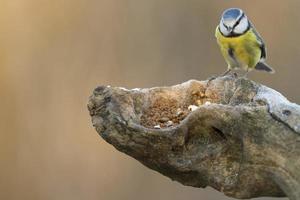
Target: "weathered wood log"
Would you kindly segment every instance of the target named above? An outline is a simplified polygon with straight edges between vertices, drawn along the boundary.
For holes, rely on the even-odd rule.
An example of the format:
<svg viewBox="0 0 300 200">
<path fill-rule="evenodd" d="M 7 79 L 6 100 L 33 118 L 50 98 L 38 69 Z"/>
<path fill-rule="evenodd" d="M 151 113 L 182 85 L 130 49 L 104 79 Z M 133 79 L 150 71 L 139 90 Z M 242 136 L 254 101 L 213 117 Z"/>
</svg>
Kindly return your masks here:
<svg viewBox="0 0 300 200">
<path fill-rule="evenodd" d="M 185 185 L 204 188 L 210 186 L 230 197 L 241 198 L 249 198 L 266 196 L 275 197 L 282 197 L 287 196 L 292 200 L 300 200 L 300 106 L 290 102 L 278 92 L 265 86 L 243 78 L 236 78 L 232 76 L 226 76 L 209 81 L 197 81 L 193 80 L 171 87 L 161 87 L 146 89 L 136 89 L 128 90 L 124 88 L 105 86 L 97 87 L 89 99 L 88 106 L 93 125 L 102 138 L 119 150 L 133 157 L 148 167 Z M 188 110 L 189 105 L 192 105 L 193 112 Z"/>
</svg>

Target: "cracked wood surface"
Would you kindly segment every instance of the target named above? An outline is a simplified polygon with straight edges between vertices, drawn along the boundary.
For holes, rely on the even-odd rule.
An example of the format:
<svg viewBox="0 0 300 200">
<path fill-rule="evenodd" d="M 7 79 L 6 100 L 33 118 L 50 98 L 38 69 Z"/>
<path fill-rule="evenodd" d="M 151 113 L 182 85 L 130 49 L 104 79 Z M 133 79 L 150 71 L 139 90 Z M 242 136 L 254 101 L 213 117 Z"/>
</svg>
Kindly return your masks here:
<svg viewBox="0 0 300 200">
<path fill-rule="evenodd" d="M 275 197 L 282 197 L 287 196 L 293 200 L 300 200 L 300 106 L 290 102 L 278 92 L 267 87 L 246 79 L 227 76 L 209 82 L 192 80 L 175 86 L 128 90 L 124 88 L 105 86 L 97 87 L 88 101 L 88 107 L 92 120 L 93 125 L 102 138 L 119 150 L 133 157 L 148 167 L 159 172 L 164 175 L 185 185 L 204 188 L 208 186 L 212 187 L 228 196 L 238 198 L 249 198 L 266 196 Z M 180 123 L 167 128 L 157 129 L 144 126 L 141 120 L 153 105 L 162 102 L 166 105 L 172 101 L 172 107 L 186 107 L 198 102 L 199 109 L 189 113 Z M 198 92 L 204 93 L 198 100 L 193 97 Z M 150 120 L 147 116 L 143 119 Z M 168 106 L 162 109 L 167 110 Z"/>
</svg>

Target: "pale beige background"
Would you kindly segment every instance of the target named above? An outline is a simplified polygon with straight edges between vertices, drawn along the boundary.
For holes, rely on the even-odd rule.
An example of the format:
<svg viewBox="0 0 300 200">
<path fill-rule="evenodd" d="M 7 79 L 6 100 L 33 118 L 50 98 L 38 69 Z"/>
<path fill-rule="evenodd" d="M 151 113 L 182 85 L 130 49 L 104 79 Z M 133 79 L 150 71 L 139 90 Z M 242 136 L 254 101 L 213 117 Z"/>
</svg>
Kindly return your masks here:
<svg viewBox="0 0 300 200">
<path fill-rule="evenodd" d="M 212 75 L 221 73 L 227 68 L 214 39 L 214 32 L 222 10 L 229 7 L 240 7 L 244 9 L 267 43 L 269 57 L 267 62 L 276 69 L 277 73 L 273 75 L 255 72 L 251 73 L 250 78 L 263 83 L 278 90 L 295 102 L 300 103 L 299 77 L 300 43 L 299 35 L 300 27 L 299 1 L 259 0 L 246 1 L 194 0 L 15 0 L 1 0 L 0 5 L 0 89 L 1 93 L 0 118 L 0 199 L 13 200 L 80 200 L 84 199 L 91 200 L 179 200 L 184 199 L 193 200 L 206 199 L 211 200 L 230 199 L 211 189 L 197 189 L 183 186 L 146 168 L 133 159 L 117 151 L 101 139 L 92 127 L 86 107 L 87 99 L 95 86 L 105 84 L 129 87 L 147 87 L 176 84 L 191 79 L 205 79 Z"/>
</svg>

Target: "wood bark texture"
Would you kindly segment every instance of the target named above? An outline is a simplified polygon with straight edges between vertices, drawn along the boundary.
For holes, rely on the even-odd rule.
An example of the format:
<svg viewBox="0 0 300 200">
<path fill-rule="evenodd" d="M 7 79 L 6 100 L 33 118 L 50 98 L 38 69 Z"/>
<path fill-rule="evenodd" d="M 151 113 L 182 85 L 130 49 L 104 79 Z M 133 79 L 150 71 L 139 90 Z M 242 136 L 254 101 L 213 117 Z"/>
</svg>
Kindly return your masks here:
<svg viewBox="0 0 300 200">
<path fill-rule="evenodd" d="M 134 89 L 130 90 L 118 87 L 102 86 L 96 88 L 89 99 L 88 106 L 93 125 L 102 138 L 119 150 L 134 158 L 149 168 L 185 185 L 203 188 L 208 186 L 212 187 L 228 196 L 241 199 L 266 196 L 273 197 L 288 197 L 292 200 L 300 200 L 300 106 L 290 102 L 277 91 L 247 79 L 227 76 L 208 81 L 199 81 L 193 80 L 177 85 L 169 87 L 159 87 L 147 89 Z M 186 113 L 184 118 L 178 120 L 181 111 Z M 195 105 L 193 111 L 188 111 L 189 105 Z M 175 123 L 164 126 L 166 120 Z M 172 120 L 173 115 L 178 118 Z M 164 114 L 169 116 L 164 118 Z"/>
</svg>

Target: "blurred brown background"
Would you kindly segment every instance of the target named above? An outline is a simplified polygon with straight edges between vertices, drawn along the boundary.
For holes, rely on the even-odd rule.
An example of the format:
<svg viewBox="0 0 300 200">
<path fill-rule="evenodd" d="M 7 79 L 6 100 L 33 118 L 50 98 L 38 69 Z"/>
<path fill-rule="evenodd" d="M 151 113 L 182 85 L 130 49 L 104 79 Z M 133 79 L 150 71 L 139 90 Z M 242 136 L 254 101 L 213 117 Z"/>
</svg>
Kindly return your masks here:
<svg viewBox="0 0 300 200">
<path fill-rule="evenodd" d="M 132 88 L 175 84 L 191 79 L 205 79 L 209 76 L 222 73 L 226 67 L 215 40 L 214 32 L 222 11 L 229 7 L 242 7 L 266 41 L 268 49 L 268 63 L 276 69 L 277 73 L 273 75 L 264 73 L 252 72 L 250 78 L 263 83 L 279 91 L 296 103 L 300 103 L 299 76 L 300 48 L 299 44 L 300 18 L 299 8 L 300 2 L 296 0 L 283 1 L 263 0 L 242 1 L 156 0 L 1 0 L 0 5 L 0 86 L 1 93 L 0 116 L 0 199 L 49 200 L 63 199 L 80 200 L 84 199 L 95 200 L 144 200 L 219 199 L 230 199 L 210 188 L 198 189 L 183 186 L 145 167 L 133 159 L 117 151 L 101 139 L 92 127 L 86 107 L 88 97 L 97 85 L 107 84 Z"/>
</svg>

